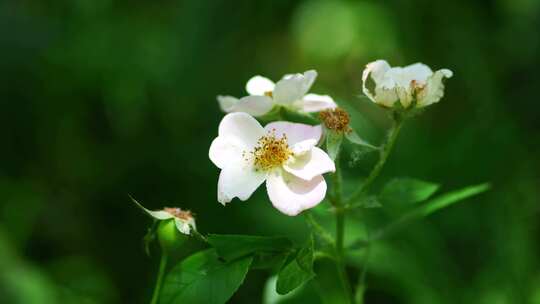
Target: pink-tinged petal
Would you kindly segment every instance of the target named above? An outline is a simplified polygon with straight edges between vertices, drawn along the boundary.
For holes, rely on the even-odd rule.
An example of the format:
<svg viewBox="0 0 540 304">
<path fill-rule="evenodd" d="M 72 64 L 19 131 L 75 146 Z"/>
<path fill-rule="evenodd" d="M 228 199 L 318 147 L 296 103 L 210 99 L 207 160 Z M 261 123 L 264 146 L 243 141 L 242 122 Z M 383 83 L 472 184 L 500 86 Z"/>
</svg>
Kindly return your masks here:
<svg viewBox="0 0 540 304">
<path fill-rule="evenodd" d="M 337 107 L 337 106 L 331 96 L 325 95 L 311 94 L 304 96 L 302 107 L 303 112 L 318 112 L 329 109 L 333 109 Z"/>
<path fill-rule="evenodd" d="M 253 148 L 259 139 L 266 134 L 264 129 L 255 118 L 246 113 L 240 112 L 228 114 L 223 118 L 219 126 L 219 132 L 218 130 L 219 137 L 231 138 L 235 138 L 247 148 Z"/>
<path fill-rule="evenodd" d="M 275 86 L 274 82 L 269 79 L 265 77 L 259 76 L 254 76 L 247 82 L 246 87 L 246 91 L 251 95 L 265 95 L 266 92 L 271 92 L 274 90 Z"/>
<path fill-rule="evenodd" d="M 217 98 L 218 103 L 222 111 L 227 113 L 234 112 L 234 109 L 233 111 L 234 106 L 239 100 L 238 98 L 231 96 L 226 96 L 219 95 Z"/>
<path fill-rule="evenodd" d="M 268 195 L 274 207 L 284 214 L 291 216 L 295 216 L 304 210 L 312 208 L 319 204 L 325 198 L 327 187 L 326 182 L 322 176 L 315 176 L 311 181 L 306 181 L 296 177 L 284 171 L 278 170 L 273 172 L 268 176 L 266 184 Z"/>
<path fill-rule="evenodd" d="M 286 171 L 304 180 L 308 181 L 319 175 L 330 172 L 335 172 L 335 165 L 328 155 L 324 151 L 317 147 L 313 147 L 309 152 L 296 156 L 296 155 L 292 157 L 283 167 Z"/>
<path fill-rule="evenodd" d="M 218 168 L 222 169 L 230 164 L 240 164 L 244 161 L 243 154 L 245 151 L 249 151 L 250 147 L 246 146 L 244 142 L 234 136 L 219 136 L 213 141 L 209 150 L 209 158 Z"/>
<path fill-rule="evenodd" d="M 227 166 L 221 171 L 218 182 L 218 201 L 223 204 L 230 202 L 233 198 L 237 197 L 243 201 L 247 200 L 253 193 L 264 181 L 266 177 L 266 173 L 255 169 L 252 165 L 246 162 L 242 165 L 233 165 Z"/>
<path fill-rule="evenodd" d="M 244 112 L 249 114 L 253 116 L 261 116 L 267 113 L 271 110 L 273 106 L 272 99 L 267 96 L 247 96 L 240 99 L 233 105 L 229 108 L 229 112 Z"/>
<path fill-rule="evenodd" d="M 310 139 L 314 140 L 318 143 L 321 137 L 322 133 L 322 128 L 320 125 L 314 126 L 304 124 L 279 121 L 267 124 L 265 127 L 266 132 L 270 132 L 275 131 L 276 136 L 280 137 L 284 134 L 286 134 L 289 146 L 292 146 L 302 141 Z"/>
</svg>

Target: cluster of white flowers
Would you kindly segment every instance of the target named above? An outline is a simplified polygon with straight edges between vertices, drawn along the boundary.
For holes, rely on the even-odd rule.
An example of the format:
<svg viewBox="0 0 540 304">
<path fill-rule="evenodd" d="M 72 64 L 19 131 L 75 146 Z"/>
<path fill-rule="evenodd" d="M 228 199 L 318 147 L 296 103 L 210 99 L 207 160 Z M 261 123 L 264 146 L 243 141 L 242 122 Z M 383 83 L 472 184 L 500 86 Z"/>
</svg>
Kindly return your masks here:
<svg viewBox="0 0 540 304">
<path fill-rule="evenodd" d="M 210 159 L 221 170 L 218 182 L 217 196 L 220 203 L 226 204 L 236 197 L 244 201 L 250 198 L 257 188 L 265 182 L 269 198 L 275 208 L 287 215 L 294 216 L 307 209 L 315 207 L 325 198 L 327 186 L 322 174 L 336 171 L 335 165 L 326 152 L 317 147 L 322 137 L 323 127 L 282 121 L 271 122 L 264 127 L 254 118 L 268 113 L 276 106 L 289 108 L 296 111 L 309 113 L 335 109 L 337 105 L 329 95 L 307 94 L 317 76 L 317 71 L 311 70 L 301 74 L 288 74 L 276 83 L 262 76 L 256 76 L 247 81 L 246 90 L 249 95 L 239 99 L 231 96 L 217 96 L 221 109 L 228 114 L 224 117 L 219 126 L 218 137 L 212 142 L 209 152 Z M 391 68 L 386 61 L 378 60 L 367 65 L 363 73 L 363 91 L 373 102 L 388 108 L 396 107 L 396 102 L 400 100 L 400 106 L 405 109 L 412 107 L 423 107 L 436 102 L 442 98 L 444 91 L 442 79 L 452 77 L 452 71 L 445 69 L 434 72 L 425 65 L 418 63 L 403 68 L 397 67 Z"/>
</svg>

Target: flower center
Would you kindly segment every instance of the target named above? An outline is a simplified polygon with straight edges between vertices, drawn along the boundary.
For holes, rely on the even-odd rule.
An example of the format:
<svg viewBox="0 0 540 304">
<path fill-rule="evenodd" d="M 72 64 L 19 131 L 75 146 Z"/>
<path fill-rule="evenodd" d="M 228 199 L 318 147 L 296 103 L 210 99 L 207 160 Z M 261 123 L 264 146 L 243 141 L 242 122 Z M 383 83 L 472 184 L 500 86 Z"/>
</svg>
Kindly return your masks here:
<svg viewBox="0 0 540 304">
<path fill-rule="evenodd" d="M 185 221 L 189 220 L 193 218 L 193 214 L 188 210 L 185 211 L 179 208 L 174 208 L 166 207 L 163 209 L 166 213 L 167 212 L 175 217 Z"/>
<path fill-rule="evenodd" d="M 284 134 L 279 138 L 275 136 L 275 129 L 259 139 L 254 149 L 251 153 L 253 157 L 255 168 L 262 170 L 269 170 L 283 165 L 293 153 L 288 144 L 286 134 Z"/>
<path fill-rule="evenodd" d="M 265 94 L 264 95 L 269 97 L 272 98 L 273 96 L 273 91 L 267 91 L 263 93 Z"/>
</svg>

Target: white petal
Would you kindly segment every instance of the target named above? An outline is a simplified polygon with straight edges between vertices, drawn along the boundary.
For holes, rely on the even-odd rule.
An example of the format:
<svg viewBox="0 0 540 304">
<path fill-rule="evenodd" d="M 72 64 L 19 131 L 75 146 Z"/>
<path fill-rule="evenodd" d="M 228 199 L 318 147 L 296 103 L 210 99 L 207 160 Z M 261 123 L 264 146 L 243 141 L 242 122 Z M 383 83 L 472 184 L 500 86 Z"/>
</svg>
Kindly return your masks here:
<svg viewBox="0 0 540 304">
<path fill-rule="evenodd" d="M 304 210 L 315 207 L 324 199 L 326 192 L 327 186 L 323 177 L 319 175 L 309 181 L 302 180 L 282 170 L 278 170 L 269 175 L 266 185 L 268 194 L 273 206 L 286 215 L 293 216 L 297 215 Z"/>
<path fill-rule="evenodd" d="M 420 84 L 425 84 L 427 80 L 434 72 L 426 65 L 421 63 L 416 63 L 407 66 L 402 69 L 403 77 L 405 80 L 407 87 L 413 79 Z"/>
<path fill-rule="evenodd" d="M 209 150 L 209 158 L 218 168 L 222 169 L 229 164 L 239 164 L 243 162 L 243 153 L 250 150 L 251 148 L 238 138 L 234 136 L 217 136 L 212 143 Z"/>
<path fill-rule="evenodd" d="M 261 116 L 267 113 L 271 110 L 273 106 L 272 99 L 267 96 L 247 96 L 238 100 L 235 104 L 230 107 L 230 112 L 244 112 L 249 114 L 253 116 Z"/>
<path fill-rule="evenodd" d="M 274 82 L 267 78 L 260 76 L 254 76 L 247 82 L 246 87 L 246 91 L 251 95 L 263 95 L 267 92 L 271 92 L 274 90 L 275 86 Z"/>
<path fill-rule="evenodd" d="M 266 177 L 266 173 L 255 169 L 251 163 L 246 162 L 242 165 L 233 165 L 225 167 L 220 174 L 218 184 L 218 201 L 223 204 L 230 202 L 233 198 L 237 197 L 243 201 L 247 200 L 253 193 L 264 181 Z"/>
<path fill-rule="evenodd" d="M 251 148 L 255 146 L 260 137 L 265 136 L 265 131 L 264 129 L 255 118 L 246 113 L 241 112 L 226 114 L 219 126 L 219 135 L 227 138 L 234 137 L 244 144 L 245 148 Z"/>
<path fill-rule="evenodd" d="M 395 88 L 391 89 L 386 89 L 380 87 L 376 89 L 376 93 L 374 102 L 380 105 L 387 107 L 393 107 L 394 104 L 399 98 Z"/>
<path fill-rule="evenodd" d="M 308 181 L 319 175 L 330 172 L 335 172 L 335 165 L 328 155 L 324 151 L 317 147 L 313 147 L 309 152 L 298 155 L 294 155 L 283 167 L 286 171 L 300 178 Z"/>
<path fill-rule="evenodd" d="M 417 107 L 424 107 L 437 102 L 443 97 L 444 93 L 444 89 L 443 78 L 449 78 L 453 76 L 452 71 L 446 69 L 442 69 L 435 72 L 432 76 L 428 78 L 427 83 L 423 91 L 418 94 L 418 98 Z"/>
<path fill-rule="evenodd" d="M 188 221 L 185 221 L 178 218 L 175 218 L 175 225 L 178 231 L 179 231 L 184 234 L 189 235 L 191 230 L 191 227 Z"/>
<path fill-rule="evenodd" d="M 374 90 L 375 89 L 380 86 L 380 83 L 383 79 L 387 71 L 391 68 L 389 64 L 384 60 L 376 60 L 366 65 L 366 67 L 362 73 L 363 89 L 363 93 L 368 97 L 374 102 L 376 102 L 375 97 L 376 91 L 371 92 L 367 87 L 367 81 L 373 81 L 375 86 Z M 372 79 L 367 79 L 370 77 Z"/>
<path fill-rule="evenodd" d="M 322 133 L 322 128 L 320 125 L 314 126 L 304 124 L 279 121 L 267 124 L 265 127 L 266 132 L 270 132 L 275 131 L 276 136 L 280 137 L 284 134 L 286 134 L 289 146 L 292 146 L 302 141 L 310 139 L 314 140 L 318 143 L 321 137 Z"/>
<path fill-rule="evenodd" d="M 290 148 L 295 156 L 299 156 L 311 151 L 311 149 L 317 145 L 317 141 L 314 139 L 309 139 L 302 141 L 295 144 Z"/>
<path fill-rule="evenodd" d="M 325 95 L 311 94 L 307 94 L 303 99 L 302 108 L 304 112 L 317 112 L 329 109 L 333 109 L 337 107 L 336 103 L 334 101 L 331 96 Z"/>
<path fill-rule="evenodd" d="M 238 102 L 238 98 L 231 96 L 226 96 L 218 95 L 217 98 L 221 110 L 227 113 L 232 112 L 234 112 L 233 108 L 236 103 Z"/>
<path fill-rule="evenodd" d="M 317 72 L 314 70 L 309 70 L 303 74 L 299 74 L 287 75 L 283 78 L 277 83 L 273 93 L 273 97 L 275 102 L 281 104 L 291 104 L 296 101 L 301 100 L 304 96 L 309 90 L 314 82 L 317 76 Z"/>
<path fill-rule="evenodd" d="M 303 77 L 304 75 L 304 82 L 302 87 L 303 93 L 303 95 L 307 94 L 315 81 L 318 75 L 318 73 L 314 70 L 309 70 L 305 72 L 304 71 Z"/>
</svg>

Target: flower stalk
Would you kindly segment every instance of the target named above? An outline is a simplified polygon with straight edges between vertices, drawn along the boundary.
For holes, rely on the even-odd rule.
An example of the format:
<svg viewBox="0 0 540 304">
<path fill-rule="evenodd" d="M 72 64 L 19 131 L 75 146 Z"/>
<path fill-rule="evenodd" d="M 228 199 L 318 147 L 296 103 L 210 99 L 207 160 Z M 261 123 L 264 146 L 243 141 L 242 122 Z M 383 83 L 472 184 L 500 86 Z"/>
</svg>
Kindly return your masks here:
<svg viewBox="0 0 540 304">
<path fill-rule="evenodd" d="M 393 125 L 388 134 L 386 141 L 383 145 L 379 153 L 380 153 L 379 159 L 368 176 L 355 193 L 348 199 L 347 204 L 347 208 L 354 207 L 354 203 L 360 199 L 365 192 L 374 181 L 378 177 L 388 158 L 394 146 L 405 119 L 398 113 L 393 113 Z"/>
<path fill-rule="evenodd" d="M 168 260 L 168 256 L 167 253 L 163 252 L 160 261 L 158 273 L 156 283 L 150 304 L 157 304 L 158 302 L 161 288 L 163 279 L 165 272 Z"/>
<path fill-rule="evenodd" d="M 335 161 L 336 171 L 333 175 L 334 197 L 334 206 L 336 217 L 336 264 L 341 283 L 346 293 L 347 298 L 351 299 L 351 286 L 346 272 L 344 252 L 345 219 L 345 211 L 342 196 L 342 177 L 340 168 L 339 153 Z"/>
</svg>

